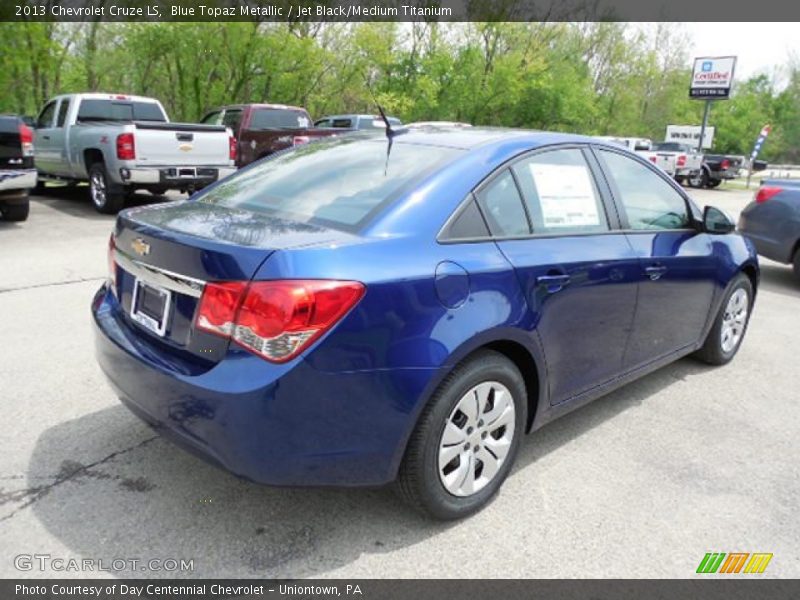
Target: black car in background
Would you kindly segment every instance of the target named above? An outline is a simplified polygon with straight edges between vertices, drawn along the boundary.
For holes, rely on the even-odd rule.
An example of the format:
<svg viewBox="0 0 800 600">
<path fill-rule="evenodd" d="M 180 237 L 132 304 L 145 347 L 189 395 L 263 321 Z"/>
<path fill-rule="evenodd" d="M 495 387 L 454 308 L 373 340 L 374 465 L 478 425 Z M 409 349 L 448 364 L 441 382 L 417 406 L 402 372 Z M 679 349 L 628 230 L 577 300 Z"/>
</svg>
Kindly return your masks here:
<svg viewBox="0 0 800 600">
<path fill-rule="evenodd" d="M 0 115 L 0 213 L 6 221 L 23 221 L 27 219 L 29 212 L 29 191 L 36 186 L 37 176 L 33 161 L 34 150 L 33 141 L 33 131 L 21 118 L 15 115 Z"/>
</svg>

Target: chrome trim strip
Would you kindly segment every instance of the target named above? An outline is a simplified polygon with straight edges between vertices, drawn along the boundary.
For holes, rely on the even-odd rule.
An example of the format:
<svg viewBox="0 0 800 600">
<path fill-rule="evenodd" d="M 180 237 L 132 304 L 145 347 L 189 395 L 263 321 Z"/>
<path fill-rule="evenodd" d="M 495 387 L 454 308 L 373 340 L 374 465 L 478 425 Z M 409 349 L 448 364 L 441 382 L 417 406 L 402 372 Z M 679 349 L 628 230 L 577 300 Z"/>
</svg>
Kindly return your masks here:
<svg viewBox="0 0 800 600">
<path fill-rule="evenodd" d="M 115 258 L 118 265 L 127 272 L 139 279 L 184 295 L 200 298 L 203 292 L 206 282 L 202 280 L 178 274 L 173 272 L 140 262 L 116 248 Z"/>
</svg>

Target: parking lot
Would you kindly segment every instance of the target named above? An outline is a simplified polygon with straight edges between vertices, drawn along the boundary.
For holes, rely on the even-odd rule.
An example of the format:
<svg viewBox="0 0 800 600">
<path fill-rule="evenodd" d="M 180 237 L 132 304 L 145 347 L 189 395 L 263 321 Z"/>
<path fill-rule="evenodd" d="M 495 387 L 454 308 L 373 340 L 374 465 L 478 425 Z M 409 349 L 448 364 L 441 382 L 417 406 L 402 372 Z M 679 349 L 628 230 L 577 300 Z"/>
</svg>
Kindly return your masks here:
<svg viewBox="0 0 800 600">
<path fill-rule="evenodd" d="M 163 441 L 118 403 L 95 363 L 89 309 L 91 297 L 106 275 L 106 245 L 114 218 L 94 213 L 83 188 L 50 190 L 46 196 L 32 197 L 31 216 L 25 223 L 0 223 L 0 382 L 4 425 L 0 431 L 0 574 L 4 577 L 58 577 L 64 572 L 15 569 L 15 555 L 45 554 L 66 559 L 194 559 L 193 573 L 125 571 L 100 576 L 289 577 L 545 577 L 691 577 L 706 552 L 770 552 L 775 554 L 764 576 L 800 577 L 800 520 L 796 517 L 800 495 L 800 371 L 797 367 L 797 345 L 800 338 L 800 287 L 789 267 L 763 260 L 761 284 L 747 338 L 732 364 L 715 369 L 686 358 L 550 424 L 526 440 L 513 473 L 489 508 L 464 521 L 446 524 L 428 521 L 409 510 L 390 490 L 273 489 L 240 481 Z M 692 192 L 700 204 L 714 204 L 736 216 L 753 193 L 723 188 Z M 95 571 L 68 576 L 98 576 Z"/>
</svg>

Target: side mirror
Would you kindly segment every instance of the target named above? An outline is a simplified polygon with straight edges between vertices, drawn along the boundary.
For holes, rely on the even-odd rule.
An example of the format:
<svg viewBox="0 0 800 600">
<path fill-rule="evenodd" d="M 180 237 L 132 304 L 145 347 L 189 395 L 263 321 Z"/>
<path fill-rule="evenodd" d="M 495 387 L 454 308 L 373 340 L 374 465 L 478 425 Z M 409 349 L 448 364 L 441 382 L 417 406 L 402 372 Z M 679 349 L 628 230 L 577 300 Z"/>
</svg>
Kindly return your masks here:
<svg viewBox="0 0 800 600">
<path fill-rule="evenodd" d="M 704 231 L 710 234 L 726 234 L 735 230 L 735 224 L 724 211 L 712 206 L 706 206 L 703 213 L 703 225 Z"/>
</svg>

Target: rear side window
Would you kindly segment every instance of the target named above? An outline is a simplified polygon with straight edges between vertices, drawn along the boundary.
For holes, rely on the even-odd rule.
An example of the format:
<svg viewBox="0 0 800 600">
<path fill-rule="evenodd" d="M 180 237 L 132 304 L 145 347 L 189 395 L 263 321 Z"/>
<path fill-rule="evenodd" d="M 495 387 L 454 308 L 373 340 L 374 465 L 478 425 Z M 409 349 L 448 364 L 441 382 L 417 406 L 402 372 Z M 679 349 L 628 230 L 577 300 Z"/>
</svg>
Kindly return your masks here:
<svg viewBox="0 0 800 600">
<path fill-rule="evenodd" d="M 353 127 L 353 123 L 352 119 L 346 118 L 340 118 L 338 119 L 333 119 L 331 125 L 334 128 L 349 128 Z"/>
<path fill-rule="evenodd" d="M 61 101 L 59 108 L 57 121 L 56 123 L 56 127 L 63 127 L 65 123 L 67 114 L 70 106 L 70 101 L 67 97 Z"/>
<path fill-rule="evenodd" d="M 581 149 L 571 148 L 539 153 L 520 161 L 514 165 L 513 169 L 522 190 L 532 222 L 534 233 L 559 233 L 564 234 L 601 232 L 609 230 L 608 221 L 592 174 Z"/>
<path fill-rule="evenodd" d="M 138 121 L 166 122 L 166 117 L 158 104 L 151 102 L 141 102 L 121 101 L 102 99 L 83 99 L 80 104 L 77 117 L 78 121 L 121 121 L 125 122 Z"/>
<path fill-rule="evenodd" d="M 629 157 L 605 150 L 598 150 L 616 184 L 619 195 L 618 201 L 622 206 L 627 217 L 629 228 L 635 230 L 682 229 L 690 226 L 690 217 L 685 199 L 661 176 L 648 167 Z"/>
<path fill-rule="evenodd" d="M 394 142 L 389 150 L 386 139 L 364 139 L 340 137 L 302 146 L 251 166 L 229 177 L 199 197 L 199 201 L 283 217 L 303 222 L 315 223 L 354 230 L 374 212 L 445 162 L 464 152 L 459 149 Z"/>
<path fill-rule="evenodd" d="M 510 172 L 506 169 L 477 194 L 478 201 L 492 234 L 500 237 L 528 235 L 530 231 L 527 218 L 517 186 Z"/>
<path fill-rule="evenodd" d="M 470 240 L 485 238 L 489 237 L 490 233 L 473 197 L 471 195 L 469 199 L 449 222 L 440 235 L 440 240 L 447 241 Z"/>
<path fill-rule="evenodd" d="M 303 111 L 280 109 L 255 109 L 251 117 L 250 126 L 253 129 L 278 129 L 285 128 L 289 129 L 306 128 L 309 126 L 311 120 L 307 113 Z"/>
<path fill-rule="evenodd" d="M 43 109 L 39 115 L 37 119 L 36 126 L 38 128 L 48 128 L 52 126 L 53 120 L 55 114 L 56 106 L 56 102 L 54 101 L 47 104 Z"/>
<path fill-rule="evenodd" d="M 230 109 L 225 111 L 225 113 L 222 119 L 222 125 L 230 128 L 234 133 L 238 132 L 239 127 L 242 117 L 242 109 Z"/>
</svg>

